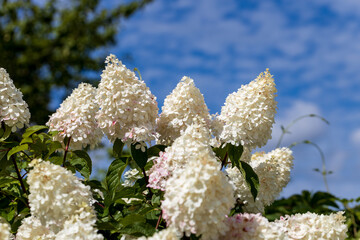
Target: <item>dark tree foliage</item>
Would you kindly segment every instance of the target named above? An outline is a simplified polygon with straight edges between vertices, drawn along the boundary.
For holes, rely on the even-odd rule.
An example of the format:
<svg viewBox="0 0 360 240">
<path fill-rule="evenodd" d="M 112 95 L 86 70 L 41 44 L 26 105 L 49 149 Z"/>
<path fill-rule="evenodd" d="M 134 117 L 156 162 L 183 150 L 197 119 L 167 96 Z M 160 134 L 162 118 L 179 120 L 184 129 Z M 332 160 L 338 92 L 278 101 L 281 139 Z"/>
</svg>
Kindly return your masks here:
<svg viewBox="0 0 360 240">
<path fill-rule="evenodd" d="M 102 69 L 105 56 L 99 54 L 99 50 L 115 43 L 119 27 L 120 19 L 129 17 L 136 11 L 153 0 L 126 1 L 127 3 L 115 7 L 101 8 L 99 0 L 48 0 L 43 4 L 38 4 L 31 0 L 0 0 L 0 67 L 5 68 L 14 82 L 17 88 L 20 88 L 24 95 L 24 100 L 29 104 L 31 115 L 31 121 L 43 125 L 48 119 L 49 109 L 44 108 L 50 101 L 50 89 L 54 86 L 63 86 L 70 90 L 80 82 L 94 82 L 94 78 L 90 77 L 92 73 L 97 73 Z"/>
</svg>

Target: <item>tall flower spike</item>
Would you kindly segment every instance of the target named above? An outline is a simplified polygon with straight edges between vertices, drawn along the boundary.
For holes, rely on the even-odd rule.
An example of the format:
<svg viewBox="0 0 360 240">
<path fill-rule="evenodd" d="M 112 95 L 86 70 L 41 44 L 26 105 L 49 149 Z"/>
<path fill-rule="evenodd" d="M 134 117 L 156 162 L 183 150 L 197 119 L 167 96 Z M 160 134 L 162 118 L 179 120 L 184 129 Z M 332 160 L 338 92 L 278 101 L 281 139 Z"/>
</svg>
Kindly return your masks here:
<svg viewBox="0 0 360 240">
<path fill-rule="evenodd" d="M 22 93 L 14 85 L 14 84 L 6 70 L 0 67 L 0 125 L 3 121 L 7 126 L 11 127 L 14 133 L 18 128 L 23 128 L 24 126 L 29 124 L 30 114 L 27 103 L 22 99 Z"/>
<path fill-rule="evenodd" d="M 224 221 L 225 217 L 233 206 L 235 202 L 233 189 L 223 172 L 220 171 L 218 165 L 214 164 L 215 160 L 212 155 L 202 152 L 193 157 L 182 171 L 176 171 L 172 177 L 167 182 L 164 200 L 162 203 L 163 217 L 166 221 L 168 225 L 173 227 L 177 230 L 177 235 L 182 235 L 184 232 L 187 237 L 191 234 L 202 235 L 202 239 L 219 239 L 219 236 L 223 235 L 227 232 L 228 228 Z"/>
<path fill-rule="evenodd" d="M 72 94 L 66 98 L 54 114 L 52 114 L 49 120 L 46 124 L 49 128 L 50 131 L 60 131 L 53 139 L 62 143 L 65 137 L 71 137 L 70 149 L 79 150 L 88 145 L 92 148 L 96 146 L 100 142 L 103 135 L 95 120 L 95 116 L 99 108 L 98 104 L 95 101 L 96 88 L 87 83 L 81 83 L 77 88 L 73 90 Z"/>
<path fill-rule="evenodd" d="M 222 142 L 230 143 L 234 145 L 241 145 L 249 147 L 252 151 L 255 147 L 263 147 L 271 137 L 272 127 L 276 110 L 276 106 L 275 95 L 277 91 L 272 76 L 267 69 L 265 72 L 260 74 L 255 80 L 246 85 L 242 85 L 238 91 L 233 93 L 228 96 L 219 116 L 219 121 L 222 121 L 224 125 L 219 137 Z"/>
<path fill-rule="evenodd" d="M 159 143 L 169 145 L 177 138 L 181 135 L 181 132 L 186 130 L 187 126 L 195 123 L 199 124 L 204 123 L 210 127 L 211 118 L 203 96 L 198 88 L 196 88 L 194 82 L 191 78 L 184 76 L 173 91 L 166 97 L 161 113 L 157 122 L 157 129 L 160 135 L 159 139 Z"/>
<path fill-rule="evenodd" d="M 158 108 L 156 98 L 150 91 L 144 82 L 136 77 L 135 73 L 128 69 L 112 54 L 106 58 L 107 65 L 101 76 L 101 81 L 98 87 L 98 91 L 96 97 L 97 102 L 99 103 L 100 109 L 96 117 L 102 130 L 112 142 L 118 138 L 125 142 L 145 142 L 153 140 L 158 137 L 155 131 Z"/>
<path fill-rule="evenodd" d="M 247 212 L 252 212 L 256 213 L 264 211 L 264 207 L 270 205 L 278 196 L 282 190 L 288 183 L 290 179 L 290 172 L 293 165 L 293 160 L 292 151 L 287 148 L 278 148 L 266 154 L 264 152 L 252 154 L 250 164 L 258 176 L 260 184 L 258 195 L 254 203 L 254 201 L 250 191 L 242 175 L 236 167 L 226 169 L 231 182 L 234 185 L 236 197 L 243 201 L 245 205 L 243 209 Z"/>
<path fill-rule="evenodd" d="M 101 235 L 97 234 L 95 227 L 96 217 L 95 211 L 91 205 L 95 203 L 89 186 L 85 186 L 73 173 L 60 166 L 47 162 L 40 161 L 35 159 L 31 164 L 36 166 L 29 172 L 27 180 L 30 192 L 29 199 L 30 211 L 33 219 L 22 223 L 27 224 L 32 221 L 40 224 L 35 224 L 37 229 L 44 234 L 52 233 L 56 235 L 56 239 L 84 239 L 77 236 L 87 236 L 86 239 L 93 240 L 104 239 Z M 24 226 L 24 231 L 28 231 Z M 33 232 L 29 231 L 32 235 Z"/>
</svg>

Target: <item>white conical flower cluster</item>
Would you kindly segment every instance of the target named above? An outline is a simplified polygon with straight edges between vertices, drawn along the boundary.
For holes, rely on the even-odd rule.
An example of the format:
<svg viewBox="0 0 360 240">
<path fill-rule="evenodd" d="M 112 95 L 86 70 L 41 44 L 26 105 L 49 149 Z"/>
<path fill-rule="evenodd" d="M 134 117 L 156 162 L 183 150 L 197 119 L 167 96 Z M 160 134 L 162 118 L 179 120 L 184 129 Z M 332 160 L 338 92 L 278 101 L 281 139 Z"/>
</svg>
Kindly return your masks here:
<svg viewBox="0 0 360 240">
<path fill-rule="evenodd" d="M 199 124 L 204 124 L 210 127 L 211 119 L 208 109 L 205 103 L 204 98 L 199 89 L 195 87 L 194 81 L 191 78 L 184 76 L 173 91 L 166 97 L 161 113 L 157 122 L 157 130 L 160 134 L 159 143 L 169 145 L 177 138 L 181 135 L 181 132 L 186 130 L 187 127 L 194 123 Z"/>
<path fill-rule="evenodd" d="M 345 224 L 346 218 L 343 216 L 344 212 L 339 212 L 328 215 L 320 215 L 313 213 L 308 212 L 304 214 L 297 214 L 289 216 L 281 217 L 281 219 L 274 222 L 282 227 L 286 233 L 289 239 L 294 239 L 311 240 L 315 239 L 330 240 L 344 240 L 347 236 L 347 225 Z"/>
<path fill-rule="evenodd" d="M 29 124 L 30 114 L 27 103 L 22 99 L 22 93 L 15 87 L 13 82 L 6 70 L 0 67 L 0 125 L 3 121 L 7 126 L 11 127 L 13 132 L 18 128 L 23 128 L 24 126 Z"/>
<path fill-rule="evenodd" d="M 193 124 L 184 131 L 181 136 L 177 138 L 171 146 L 165 149 L 165 152 L 160 154 L 160 157 L 154 159 L 154 164 L 152 168 L 148 171 L 149 179 L 149 187 L 157 189 L 165 190 L 166 183 L 167 179 L 171 177 L 176 170 L 181 170 L 191 161 L 197 161 L 197 158 L 193 157 L 200 154 L 209 154 L 214 161 L 214 164 L 218 164 L 216 161 L 215 156 L 210 146 L 210 133 L 208 129 L 203 125 L 197 124 Z"/>
<path fill-rule="evenodd" d="M 252 212 L 256 213 L 264 211 L 264 206 L 270 205 L 278 196 L 282 190 L 288 183 L 290 179 L 290 172 L 293 165 L 293 160 L 292 151 L 287 148 L 278 148 L 266 154 L 263 152 L 253 154 L 249 163 L 257 175 L 258 175 L 260 184 L 256 201 L 254 202 L 253 198 L 244 178 L 240 172 L 236 167 L 226 169 L 231 182 L 235 188 L 236 197 L 245 203 L 243 209 L 247 212 Z"/>
<path fill-rule="evenodd" d="M 5 222 L 7 221 L 1 217 L 0 218 L 0 240 L 10 240 L 12 236 L 10 232 L 10 227 L 9 223 Z"/>
<path fill-rule="evenodd" d="M 27 180 L 30 192 L 29 197 L 29 201 L 31 217 L 23 221 L 24 227 L 19 227 L 18 235 L 25 239 L 34 239 L 43 235 L 55 236 L 54 239 L 78 239 L 99 240 L 104 238 L 101 235 L 97 234 L 97 230 L 94 228 L 96 220 L 95 212 L 92 206 L 94 200 L 89 186 L 85 186 L 80 180 L 69 171 L 62 167 L 48 162 L 44 162 L 40 160 L 34 160 L 31 165 L 35 166 L 29 173 Z M 33 238 L 25 238 L 30 235 Z M 66 235 L 66 238 L 61 237 Z"/>
<path fill-rule="evenodd" d="M 97 117 L 99 125 L 102 130 L 112 142 L 119 138 L 124 142 L 138 142 L 154 140 L 157 136 L 155 131 L 156 125 L 156 119 L 158 115 L 158 108 L 155 95 L 154 97 L 144 82 L 136 77 L 135 73 L 128 69 L 112 54 L 106 58 L 107 65 L 101 76 L 101 81 L 98 88 L 96 99 L 100 107 Z"/>
<path fill-rule="evenodd" d="M 168 225 L 173 226 L 176 230 L 178 235 L 184 233 L 188 236 L 191 234 L 202 235 L 202 239 L 218 239 L 219 236 L 225 234 L 227 230 L 227 226 L 223 221 L 226 215 L 233 206 L 235 202 L 233 189 L 223 172 L 220 171 L 220 166 L 212 152 L 204 148 L 198 152 L 190 151 L 188 162 L 181 171 L 175 171 L 172 177 L 167 180 L 165 195 L 162 203 L 163 217 L 167 221 Z"/>
<path fill-rule="evenodd" d="M 50 118 L 46 125 L 49 126 L 49 131 L 59 131 L 59 133 L 54 136 L 54 140 L 58 141 L 62 143 L 65 137 L 71 137 L 70 144 L 70 148 L 74 150 L 79 150 L 88 145 L 92 148 L 96 146 L 100 142 L 103 135 L 101 130 L 95 120 L 95 116 L 99 108 L 98 104 L 95 101 L 96 88 L 87 83 L 81 83 L 72 93 L 69 97 L 67 97 L 56 111 Z"/>
<path fill-rule="evenodd" d="M 169 227 L 165 229 L 156 233 L 152 236 L 147 238 L 145 237 L 141 237 L 136 240 L 180 240 L 181 236 L 179 237 L 176 232 L 174 228 L 173 227 Z"/>
<path fill-rule="evenodd" d="M 247 85 L 243 85 L 238 91 L 233 93 L 228 96 L 219 116 L 217 121 L 221 121 L 224 125 L 219 136 L 218 136 L 221 142 L 231 143 L 236 146 L 240 144 L 248 147 L 251 149 L 264 146 L 271 137 L 272 127 L 276 110 L 276 106 L 275 95 L 277 91 L 272 76 L 267 69 L 265 72 L 260 74 L 256 79 Z"/>
<path fill-rule="evenodd" d="M 242 214 L 238 214 L 232 217 L 226 218 L 225 222 L 230 228 L 226 235 L 221 237 L 220 240 L 287 240 L 285 233 L 279 225 L 270 222 L 264 217 L 259 214 L 254 214 L 244 213 Z"/>
</svg>

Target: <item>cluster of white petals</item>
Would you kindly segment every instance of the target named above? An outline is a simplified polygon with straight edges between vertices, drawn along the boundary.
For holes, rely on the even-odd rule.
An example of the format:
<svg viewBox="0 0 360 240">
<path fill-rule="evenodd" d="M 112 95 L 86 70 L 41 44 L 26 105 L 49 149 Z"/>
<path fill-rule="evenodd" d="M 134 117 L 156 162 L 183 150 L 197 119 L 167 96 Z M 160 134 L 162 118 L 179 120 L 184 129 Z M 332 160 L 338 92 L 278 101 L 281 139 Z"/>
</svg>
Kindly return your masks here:
<svg viewBox="0 0 360 240">
<path fill-rule="evenodd" d="M 260 74 L 255 80 L 246 85 L 242 85 L 238 91 L 231 94 L 226 98 L 225 104 L 222 108 L 221 113 L 216 121 L 219 121 L 223 123 L 223 128 L 218 136 L 221 142 L 231 143 L 236 146 L 240 144 L 248 147 L 251 149 L 264 146 L 271 137 L 272 128 L 276 111 L 276 104 L 275 97 L 277 92 L 274 81 L 270 73 L 267 69 L 265 72 Z"/>
<path fill-rule="evenodd" d="M 209 159 L 215 163 L 213 164 L 219 164 L 215 158 L 215 155 L 212 150 L 210 146 L 210 133 L 208 128 L 202 124 L 192 124 L 186 128 L 186 130 L 182 132 L 181 136 L 176 139 L 170 147 L 166 148 L 164 153 L 161 153 L 159 157 L 153 160 L 154 164 L 152 168 L 148 171 L 149 179 L 149 187 L 156 189 L 160 189 L 164 191 L 165 189 L 167 179 L 171 177 L 175 171 L 179 171 L 183 169 L 190 161 L 198 161 L 197 156 L 207 154 L 211 156 Z M 220 164 L 219 167 L 220 170 Z"/>
<path fill-rule="evenodd" d="M 124 173 L 124 179 L 125 179 L 124 183 L 121 184 L 126 187 L 130 187 L 133 186 L 136 181 L 137 180 L 142 178 L 142 176 L 139 171 L 135 168 L 130 170 L 129 170 Z"/>
<path fill-rule="evenodd" d="M 49 128 L 50 131 L 59 131 L 59 133 L 54 136 L 54 140 L 58 141 L 62 143 L 65 137 L 71 137 L 70 148 L 74 150 L 79 150 L 88 145 L 92 148 L 96 146 L 100 142 L 103 135 L 101 129 L 98 128 L 98 125 L 95 119 L 96 114 L 99 109 L 98 105 L 95 101 L 96 88 L 87 83 L 81 83 L 77 88 L 73 90 L 72 94 L 66 98 L 54 114 L 52 114 L 49 120 L 46 124 Z"/>
<path fill-rule="evenodd" d="M 11 240 L 9 239 L 13 236 L 12 235 L 10 232 L 10 226 L 6 221 L 6 220 L 1 217 L 0 218 L 0 240 Z"/>
<path fill-rule="evenodd" d="M 158 141 L 160 144 L 170 145 L 174 140 L 180 136 L 182 131 L 185 131 L 188 126 L 195 123 L 198 124 L 204 124 L 210 127 L 211 122 L 211 118 L 203 96 L 198 88 L 196 88 L 194 82 L 191 78 L 184 76 L 173 91 L 166 98 L 160 115 L 157 121 L 157 130 L 160 135 Z"/>
<path fill-rule="evenodd" d="M 290 179 L 290 172 L 293 165 L 293 160 L 292 151 L 288 148 L 278 148 L 268 153 L 261 152 L 253 154 L 249 163 L 257 175 L 258 175 L 260 184 L 256 201 L 253 198 L 244 178 L 240 172 L 236 167 L 225 169 L 235 189 L 236 198 L 238 198 L 245 203 L 244 210 L 247 212 L 252 212 L 256 213 L 264 211 L 264 207 L 270 205 L 278 196 L 282 190 L 288 183 Z"/>
<path fill-rule="evenodd" d="M 0 67 L 0 125 L 3 121 L 7 126 L 11 127 L 14 133 L 18 128 L 23 128 L 24 126 L 29 124 L 30 114 L 27 103 L 22 99 L 22 94 L 20 90 L 16 88 L 12 80 L 6 70 Z"/>
<path fill-rule="evenodd" d="M 308 212 L 304 214 L 297 214 L 289 216 L 281 217 L 281 219 L 274 222 L 282 227 L 286 233 L 290 240 L 294 239 L 311 240 L 315 239 L 332 240 L 342 240 L 347 238 L 347 226 L 345 223 L 346 219 L 344 215 L 343 217 L 344 212 L 339 212 L 328 215 L 320 215 L 313 213 Z"/>
<path fill-rule="evenodd" d="M 34 231 L 46 234 L 52 233 L 55 234 L 55 239 L 86 239 L 93 240 L 104 239 L 101 235 L 97 234 L 97 230 L 94 227 L 96 220 L 95 212 L 92 206 L 94 200 L 89 186 L 85 186 L 72 172 L 60 166 L 44 161 L 35 160 L 34 167 L 29 173 L 27 179 L 30 191 L 29 198 L 30 211 L 32 217 L 28 220 L 23 222 L 24 226 L 22 231 L 17 235 L 27 235 L 36 234 L 32 232 Z M 25 225 L 34 226 L 36 230 L 28 230 Z M 63 238 L 60 236 L 67 236 L 67 238 Z"/>
<path fill-rule="evenodd" d="M 220 240 L 277 240 L 286 239 L 284 233 L 279 225 L 270 222 L 264 217 L 259 214 L 254 214 L 245 213 L 241 214 L 238 214 L 232 217 L 227 217 L 225 221 L 229 228 L 229 230 L 226 235 L 221 237 Z"/>
<path fill-rule="evenodd" d="M 179 240 L 181 237 L 178 236 L 177 233 L 173 227 L 169 227 L 165 229 L 156 233 L 152 236 L 147 238 L 145 237 L 141 237 L 137 239 L 139 240 Z"/>
<path fill-rule="evenodd" d="M 168 179 L 165 192 L 164 199 L 162 203 L 163 217 L 166 221 L 168 225 L 173 226 L 176 230 L 178 235 L 185 233 L 187 237 L 191 234 L 202 235 L 202 239 L 217 239 L 226 233 L 228 228 L 224 221 L 226 215 L 234 205 L 235 201 L 233 196 L 234 192 L 224 173 L 219 170 L 219 166 L 213 156 L 205 151 L 198 153 L 194 153 L 189 162 L 182 171 L 175 171 L 172 177 Z"/>
<path fill-rule="evenodd" d="M 106 58 L 107 65 L 101 76 L 101 81 L 98 88 L 96 99 L 100 107 L 97 117 L 98 122 L 101 129 L 107 136 L 110 141 L 114 141 L 119 138 L 124 142 L 137 142 L 154 140 L 157 136 L 155 131 L 156 127 L 156 119 L 158 116 L 158 108 L 155 96 L 151 93 L 149 89 L 143 81 L 138 79 L 133 71 L 129 70 L 112 54 Z"/>
<path fill-rule="evenodd" d="M 17 240 L 31 240 L 35 239 L 48 240 L 55 240 L 55 233 L 52 231 L 47 227 L 41 223 L 39 219 L 33 216 L 31 216 L 22 220 L 22 223 L 17 232 L 16 237 Z"/>
</svg>

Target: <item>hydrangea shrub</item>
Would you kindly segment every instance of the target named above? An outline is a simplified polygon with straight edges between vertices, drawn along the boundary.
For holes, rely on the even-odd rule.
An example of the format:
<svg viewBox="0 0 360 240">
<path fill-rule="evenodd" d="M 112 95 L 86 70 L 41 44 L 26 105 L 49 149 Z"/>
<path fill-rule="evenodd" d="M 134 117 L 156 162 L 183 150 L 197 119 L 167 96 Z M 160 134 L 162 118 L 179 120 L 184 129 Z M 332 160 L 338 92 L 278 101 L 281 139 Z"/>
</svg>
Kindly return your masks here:
<svg viewBox="0 0 360 240">
<path fill-rule="evenodd" d="M 0 69 L 0 225 L 0 240 L 17 239 L 74 239 L 79 240 L 122 239 L 158 240 L 195 239 L 213 240 L 222 239 L 345 239 L 347 235 L 346 219 L 341 211 L 328 215 L 305 212 L 289 215 L 284 215 L 271 222 L 263 215 L 289 181 L 293 162 L 292 151 L 288 148 L 278 148 L 267 153 L 256 152 L 256 148 L 265 145 L 270 138 L 276 112 L 276 89 L 273 77 L 268 70 L 249 83 L 227 97 L 219 115 L 210 115 L 203 96 L 190 77 L 184 77 L 167 97 L 159 115 L 156 99 L 143 80 L 119 61 L 114 55 L 109 55 L 98 88 L 82 82 L 50 117 L 47 126 L 31 126 L 30 113 L 20 91 L 16 89 L 6 70 Z M 104 135 L 114 145 L 111 154 L 112 160 L 105 177 L 101 181 L 89 178 L 92 172 L 92 160 L 87 152 L 88 147 L 95 148 Z"/>
</svg>

